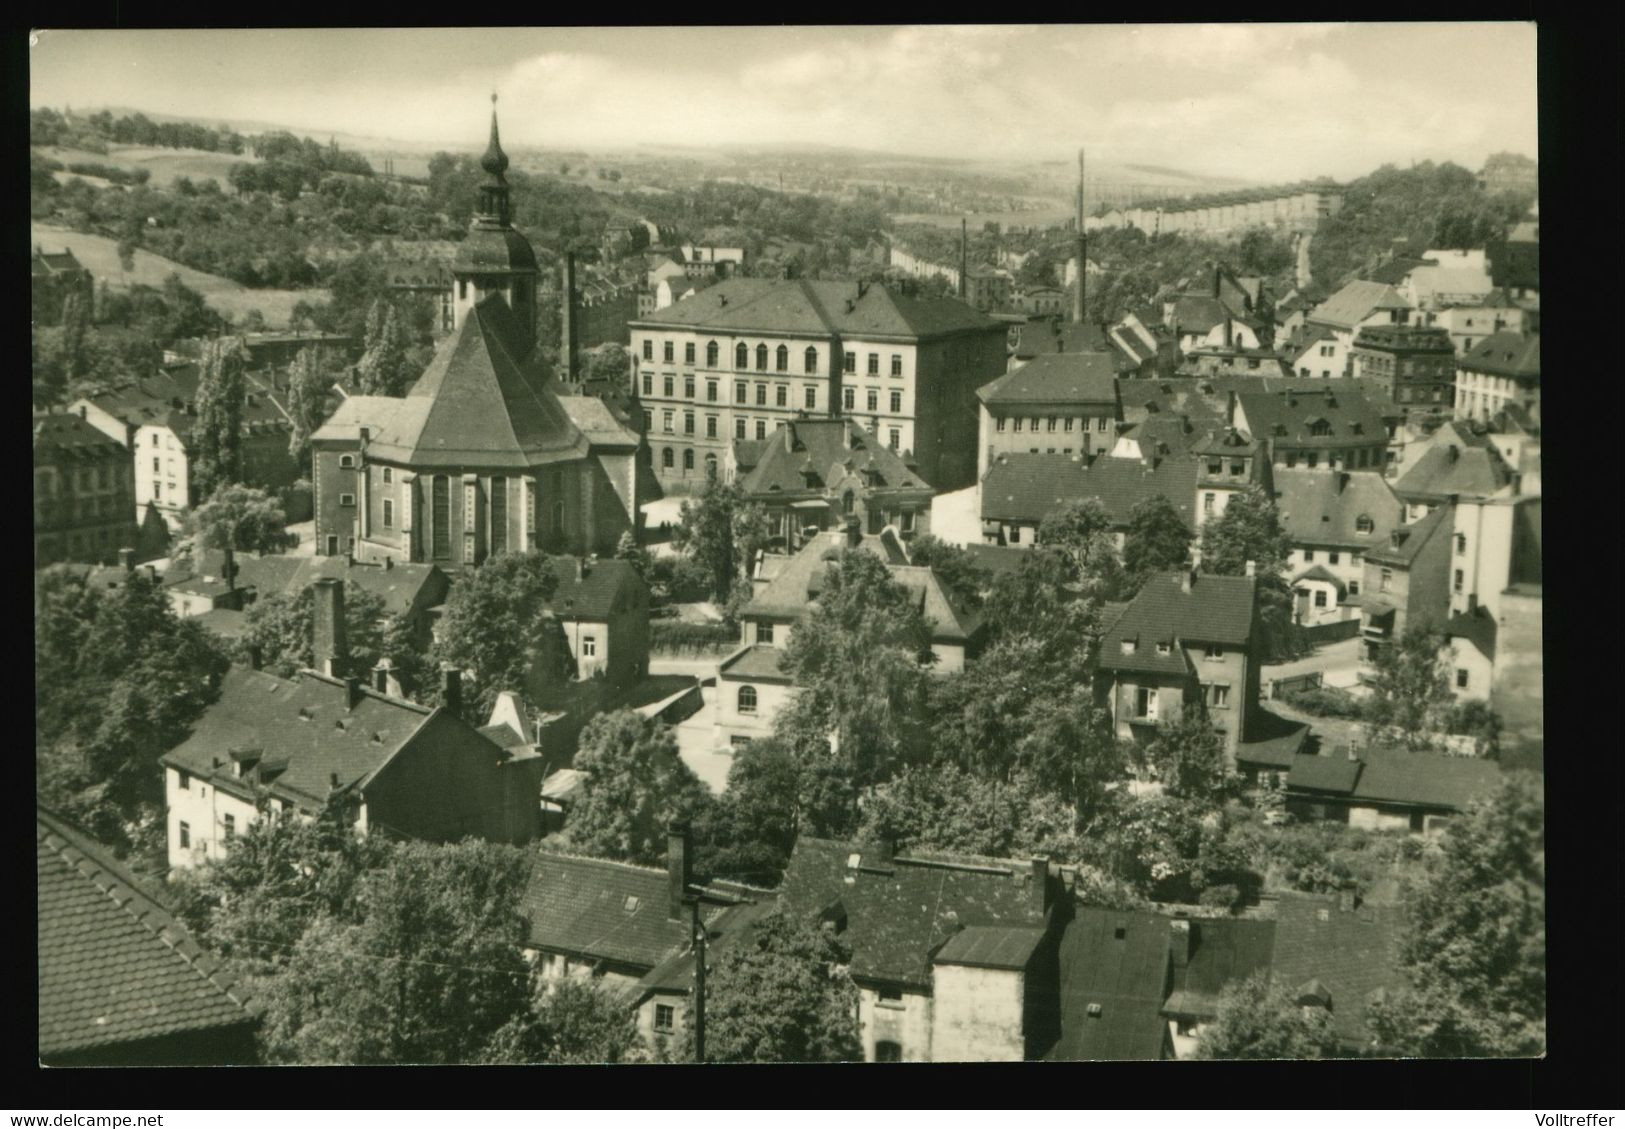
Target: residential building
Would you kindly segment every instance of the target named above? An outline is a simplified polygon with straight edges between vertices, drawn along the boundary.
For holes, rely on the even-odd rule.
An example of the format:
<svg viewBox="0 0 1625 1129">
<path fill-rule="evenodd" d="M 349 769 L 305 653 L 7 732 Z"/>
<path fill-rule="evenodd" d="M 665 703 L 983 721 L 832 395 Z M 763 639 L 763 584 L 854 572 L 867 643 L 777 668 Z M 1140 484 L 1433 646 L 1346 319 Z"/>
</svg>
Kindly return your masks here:
<svg viewBox="0 0 1625 1129">
<path fill-rule="evenodd" d="M 964 300 L 976 309 L 985 312 L 1007 309 L 1013 305 L 1014 280 L 1009 271 L 978 264 L 970 267 L 965 276 Z"/>
<path fill-rule="evenodd" d="M 1161 1009 L 1170 992 L 1172 977 L 1168 921 L 1161 914 L 1078 906 L 1066 924 L 1057 945 L 1059 1037 L 1044 1057 L 1051 1061 L 1163 1060 L 1176 1056 L 1169 1022 L 1162 1017 Z"/>
<path fill-rule="evenodd" d="M 1417 326 L 1375 326 L 1361 329 L 1356 335 L 1351 356 L 1352 376 L 1381 389 L 1385 398 L 1393 402 L 1408 414 L 1435 412 L 1449 415 L 1453 406 L 1456 376 L 1455 351 L 1448 333 L 1444 328 Z"/>
<path fill-rule="evenodd" d="M 1059 316 L 1065 312 L 1066 306 L 1065 294 L 1060 288 L 1049 286 L 1033 286 L 1020 288 L 1012 294 L 1012 305 L 1030 317 Z"/>
<path fill-rule="evenodd" d="M 781 669 L 784 650 L 822 588 L 829 564 L 843 550 L 867 551 L 884 562 L 893 581 L 909 590 L 931 628 L 931 646 L 934 659 L 930 671 L 947 674 L 961 671 L 980 643 L 983 622 L 978 614 L 961 607 L 940 577 L 929 567 L 909 565 L 905 546 L 889 527 L 877 535 L 863 533 L 854 519 L 843 530 L 824 532 L 807 540 L 792 557 L 768 556 L 762 561 L 751 600 L 741 609 L 742 647 L 718 664 L 717 744 L 725 748 L 769 735 L 774 718 L 793 693 L 792 679 Z"/>
<path fill-rule="evenodd" d="M 34 561 L 37 568 L 64 561 L 112 563 L 121 549 L 137 544 L 136 507 L 130 451 L 76 414 L 53 413 L 34 415 L 32 422 L 34 504 L 33 511 Z"/>
<path fill-rule="evenodd" d="M 548 605 L 562 628 L 579 680 L 601 678 L 614 688 L 631 687 L 647 676 L 649 659 L 649 588 L 637 570 L 625 560 L 570 557 L 555 557 L 550 559 L 558 584 Z"/>
<path fill-rule="evenodd" d="M 1492 280 L 1497 287 L 1506 288 L 1513 298 L 1521 300 L 1533 299 L 1538 314 L 1539 274 L 1539 219 L 1532 214 L 1530 218 L 1512 226 L 1505 239 L 1490 243 L 1487 248 Z"/>
<path fill-rule="evenodd" d="M 387 287 L 393 292 L 417 296 L 434 303 L 436 315 L 433 322 L 434 334 L 438 337 L 450 331 L 455 324 L 452 296 L 454 288 L 454 280 L 450 272 L 448 263 L 437 260 L 397 260 L 383 264 Z"/>
<path fill-rule="evenodd" d="M 690 277 L 698 277 L 709 274 L 727 278 L 745 266 L 747 252 L 741 247 L 719 246 L 689 242 L 682 245 L 681 249 L 683 270 Z"/>
<path fill-rule="evenodd" d="M 1312 625 L 1358 617 L 1365 594 L 1365 556 L 1372 548 L 1390 545 L 1390 534 L 1404 523 L 1404 506 L 1380 470 L 1355 472 L 1277 468 L 1273 474 L 1274 495 L 1281 526 L 1291 541 L 1287 576 L 1294 593 L 1294 618 L 1299 624 Z"/>
<path fill-rule="evenodd" d="M 931 500 L 936 493 L 898 453 L 880 442 L 850 419 L 806 419 L 783 423 L 762 445 L 749 471 L 738 479 L 747 499 L 764 507 L 776 547 L 793 554 L 812 535 L 844 526 L 848 518 L 856 517 L 865 533 L 877 534 L 889 525 L 905 540 L 929 531 Z"/>
<path fill-rule="evenodd" d="M 1406 521 L 1415 521 L 1423 514 L 1460 496 L 1490 496 L 1513 487 L 1514 475 L 1487 436 L 1475 433 L 1467 427 L 1448 424 L 1440 428 L 1394 483 L 1395 494 L 1406 504 Z"/>
<path fill-rule="evenodd" d="M 200 947 L 154 888 L 98 843 L 55 813 L 36 805 L 38 1008 L 38 1060 L 46 1067 L 251 1065 L 258 1060 L 255 1035 L 259 1023 L 248 1007 L 248 997 L 221 962 Z"/>
<path fill-rule="evenodd" d="M 939 490 L 954 490 L 976 481 L 974 390 L 1005 369 L 1006 326 L 956 299 L 909 298 L 880 285 L 826 281 L 733 278 L 633 323 L 636 386 L 655 472 L 663 486 L 699 486 L 719 471 L 729 443 L 741 439 L 765 440 L 779 425 L 807 415 L 854 418 L 890 448 L 913 458 L 919 476 Z"/>
<path fill-rule="evenodd" d="M 1139 593 L 1103 631 L 1098 662 L 1104 677 L 1099 684 L 1119 737 L 1144 744 L 1155 738 L 1158 723 L 1178 721 L 1185 707 L 1197 708 L 1223 736 L 1225 755 L 1234 769 L 1239 746 L 1253 735 L 1249 731 L 1257 709 L 1262 636 L 1256 605 L 1256 581 L 1252 576 L 1230 577 L 1203 574 L 1191 568 L 1149 578 Z"/>
<path fill-rule="evenodd" d="M 1329 181 L 1322 180 L 1295 184 L 1148 203 L 1109 213 L 1102 223 L 1120 214 L 1122 225 L 1136 227 L 1148 234 L 1169 233 L 1192 233 L 1202 235 L 1228 235 L 1252 227 L 1265 226 L 1288 231 L 1314 231 L 1322 220 L 1338 213 L 1343 205 L 1344 189 Z"/>
<path fill-rule="evenodd" d="M 525 843 L 540 833 L 539 799 L 543 759 L 530 750 L 505 748 L 459 718 L 460 676 L 448 671 L 443 706 L 430 709 L 386 692 L 387 671 L 352 672 L 345 638 L 342 582 L 326 578 L 316 584 L 314 640 L 319 671 L 305 670 L 286 680 L 249 666 L 234 667 L 222 680 L 217 700 L 203 710 L 189 737 L 161 758 L 164 767 L 170 867 L 182 868 L 225 857 L 234 838 L 266 813 L 313 817 L 337 802 L 360 831 L 434 841 L 455 841 L 470 836 L 508 843 Z"/>
<path fill-rule="evenodd" d="M 1352 375 L 1351 357 L 1355 335 L 1364 327 L 1410 324 L 1411 306 L 1392 285 L 1365 280 L 1357 280 L 1348 283 L 1307 315 L 1306 326 L 1330 329 L 1333 337 L 1320 343 L 1330 345 L 1330 352 L 1318 357 L 1312 366 L 1314 373 L 1329 372 L 1333 379 Z M 1294 364 L 1301 371 L 1304 366 L 1301 355 Z"/>
<path fill-rule="evenodd" d="M 694 296 L 719 281 L 714 275 L 704 275 L 696 277 L 685 275 L 680 275 L 673 277 L 662 277 L 654 287 L 654 310 L 664 309 L 679 301 Z M 639 310 L 638 318 L 647 316 L 645 311 Z"/>
<path fill-rule="evenodd" d="M 1307 391 L 1233 393 L 1228 424 L 1267 445 L 1273 467 L 1326 467 L 1348 471 L 1385 466 L 1390 435 L 1384 416 L 1356 388 L 1341 386 Z"/>
<path fill-rule="evenodd" d="M 1464 357 L 1479 343 L 1492 334 L 1506 331 L 1522 333 L 1529 313 L 1498 286 L 1478 299 L 1425 311 L 1421 315 L 1423 324 L 1444 329 L 1448 334 L 1458 357 Z"/>
<path fill-rule="evenodd" d="M 1431 510 L 1417 521 L 1391 529 L 1387 544 L 1366 549 L 1361 594 L 1361 635 L 1364 642 L 1364 662 L 1374 663 L 1382 649 L 1399 640 L 1408 630 L 1441 623 L 1448 616 L 1454 507 L 1448 504 Z"/>
<path fill-rule="evenodd" d="M 1070 909 L 1060 878 L 1045 859 L 1022 861 L 895 852 L 887 845 L 823 840 L 804 835 L 796 841 L 780 892 L 780 905 L 790 914 L 823 922 L 852 947 L 849 973 L 859 991 L 858 1017 L 865 1061 L 1019 1061 L 1039 1058 L 1055 1039 L 1056 978 L 1053 948 Z"/>
<path fill-rule="evenodd" d="M 349 353 L 356 343 L 347 335 L 317 331 L 281 331 L 243 334 L 240 338 L 248 371 L 255 372 L 271 369 L 285 369 L 293 364 L 301 352 L 310 349 L 341 357 Z"/>
<path fill-rule="evenodd" d="M 1368 830 L 1404 830 L 1429 834 L 1449 819 L 1464 813 L 1471 802 L 1493 791 L 1500 779 L 1500 768 L 1495 762 L 1472 757 L 1376 748 L 1362 749 L 1334 747 L 1328 755 L 1297 755 L 1285 780 L 1287 812 L 1302 820 L 1329 820 Z"/>
<path fill-rule="evenodd" d="M 451 572 L 511 548 L 611 554 L 621 534 L 636 527 L 638 434 L 621 423 L 607 404 L 594 396 L 564 394 L 536 366 L 533 354 L 537 264 L 529 242 L 510 223 L 507 159 L 499 144 L 494 115 L 491 142 L 481 162 L 486 174 L 477 215 L 450 268 L 456 281 L 453 330 L 440 344 L 431 363 L 404 398 L 358 395 L 346 399 L 312 439 L 316 553 L 436 564 Z"/>
<path fill-rule="evenodd" d="M 1249 288 L 1223 267 L 1214 265 L 1211 277 L 1201 291 L 1185 291 L 1169 297 L 1163 304 L 1163 325 L 1172 334 L 1181 354 L 1186 356 L 1204 347 L 1228 350 L 1265 350 L 1271 342 L 1274 322 L 1263 317 L 1261 294 L 1256 288 Z"/>
<path fill-rule="evenodd" d="M 1094 498 L 1105 507 L 1120 548 L 1132 508 L 1140 501 L 1160 494 L 1170 500 L 1176 509 L 1195 528 L 1192 506 L 1196 493 L 1196 462 L 1188 456 L 1156 449 L 1140 458 L 1101 455 L 1086 463 L 1080 456 L 1040 454 L 1002 455 L 994 461 L 982 483 L 980 500 L 984 543 L 1029 548 L 1037 543 L 1037 532 L 1044 518 L 1068 503 Z"/>
<path fill-rule="evenodd" d="M 1538 425 L 1540 418 L 1540 338 L 1538 333 L 1516 333 L 1508 331 L 1494 334 L 1481 342 L 1458 361 L 1456 379 L 1456 417 L 1487 421 L 1506 408 L 1517 407 Z"/>
<path fill-rule="evenodd" d="M 1167 1057 L 1182 1059 L 1193 1058 L 1204 1029 L 1218 1016 L 1222 991 L 1259 973 L 1268 976 L 1275 950 L 1277 922 L 1268 918 L 1197 918 L 1157 916 L 1168 938 L 1169 990 L 1158 1012 L 1166 1022 L 1171 1052 Z M 1155 952 L 1155 940 L 1148 937 L 1146 947 Z M 1325 953 L 1326 961 L 1335 961 L 1336 953 Z M 1110 911 L 1094 911 L 1109 919 Z"/>
<path fill-rule="evenodd" d="M 1335 895 L 1284 893 L 1276 900 L 1276 925 L 1270 972 L 1272 983 L 1286 988 L 1299 1006 L 1321 1008 L 1329 1012 L 1334 1033 L 1349 1053 L 1371 1052 L 1374 1040 L 1368 1025 L 1368 1007 L 1402 986 L 1400 952 L 1403 923 L 1402 907 L 1345 892 Z"/>
<path fill-rule="evenodd" d="M 1046 353 L 976 390 L 981 409 L 978 478 L 983 478 L 999 455 L 1020 453 L 1078 455 L 1086 459 L 1113 444 L 1121 415 L 1114 358 L 1110 352 Z"/>
<path fill-rule="evenodd" d="M 1189 452 L 1195 462 L 1196 496 L 1193 512 L 1199 524 L 1223 516 L 1231 497 L 1267 481 L 1268 460 L 1264 445 L 1233 427 L 1206 431 L 1190 445 Z M 1150 421 L 1135 428 L 1136 432 L 1145 432 L 1154 425 Z"/>
<path fill-rule="evenodd" d="M 94 280 L 90 271 L 82 265 L 70 249 L 48 252 L 36 243 L 30 263 L 32 323 L 36 327 L 60 324 L 63 304 L 69 293 L 77 294 L 83 302 L 87 317 L 92 313 L 94 300 Z"/>
</svg>

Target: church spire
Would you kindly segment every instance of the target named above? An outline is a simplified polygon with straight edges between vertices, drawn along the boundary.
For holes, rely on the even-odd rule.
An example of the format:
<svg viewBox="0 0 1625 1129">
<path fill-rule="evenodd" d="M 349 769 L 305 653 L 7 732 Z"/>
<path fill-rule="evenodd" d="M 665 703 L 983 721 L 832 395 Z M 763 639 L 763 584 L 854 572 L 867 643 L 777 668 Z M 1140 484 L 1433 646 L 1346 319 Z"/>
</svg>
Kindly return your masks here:
<svg viewBox="0 0 1625 1129">
<path fill-rule="evenodd" d="M 509 224 L 509 191 L 503 174 L 509 166 L 509 159 L 501 147 L 496 110 L 497 95 L 494 91 L 490 98 L 493 105 L 489 143 L 480 163 L 487 176 L 487 181 L 480 188 L 480 217 L 492 219 L 503 225 Z"/>
</svg>

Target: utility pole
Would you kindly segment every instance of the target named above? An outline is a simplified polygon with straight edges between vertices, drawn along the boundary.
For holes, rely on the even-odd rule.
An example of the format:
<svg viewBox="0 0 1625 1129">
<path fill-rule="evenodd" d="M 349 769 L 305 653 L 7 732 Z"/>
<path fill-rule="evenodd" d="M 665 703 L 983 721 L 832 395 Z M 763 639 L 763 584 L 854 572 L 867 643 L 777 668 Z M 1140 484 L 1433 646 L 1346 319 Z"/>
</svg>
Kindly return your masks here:
<svg viewBox="0 0 1625 1129">
<path fill-rule="evenodd" d="M 695 956 L 694 991 L 694 1038 L 695 1062 L 705 1063 L 706 948 L 706 934 L 700 910 L 700 899 L 696 897 L 691 900 L 693 940 Z"/>
</svg>

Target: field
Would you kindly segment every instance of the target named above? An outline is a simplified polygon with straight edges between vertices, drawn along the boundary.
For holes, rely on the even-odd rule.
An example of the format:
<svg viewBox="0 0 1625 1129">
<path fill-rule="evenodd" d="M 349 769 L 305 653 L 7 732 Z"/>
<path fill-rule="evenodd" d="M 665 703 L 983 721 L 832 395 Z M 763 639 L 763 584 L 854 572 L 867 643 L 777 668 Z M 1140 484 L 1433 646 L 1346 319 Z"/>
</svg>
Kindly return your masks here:
<svg viewBox="0 0 1625 1129">
<path fill-rule="evenodd" d="M 125 272 L 119 263 L 116 240 L 34 222 L 31 226 L 31 242 L 48 250 L 69 249 L 100 283 L 105 280 L 111 288 L 120 289 L 137 283 L 160 288 L 170 273 L 178 273 L 185 284 L 202 294 L 210 307 L 238 321 L 252 309 L 259 309 L 269 327 L 278 328 L 288 326 L 293 306 L 302 299 L 313 304 L 327 299 L 323 290 L 303 290 L 249 289 L 227 279 L 205 273 L 139 249 L 135 253 L 133 270 Z"/>
<path fill-rule="evenodd" d="M 230 169 L 234 164 L 255 162 L 250 156 L 185 149 L 174 149 L 112 144 L 106 156 L 86 151 L 53 147 L 41 147 L 38 151 L 67 165 L 80 162 L 100 163 L 131 171 L 146 168 L 150 175 L 149 183 L 155 187 L 167 187 L 182 175 L 197 180 L 214 178 L 225 188 Z"/>
</svg>

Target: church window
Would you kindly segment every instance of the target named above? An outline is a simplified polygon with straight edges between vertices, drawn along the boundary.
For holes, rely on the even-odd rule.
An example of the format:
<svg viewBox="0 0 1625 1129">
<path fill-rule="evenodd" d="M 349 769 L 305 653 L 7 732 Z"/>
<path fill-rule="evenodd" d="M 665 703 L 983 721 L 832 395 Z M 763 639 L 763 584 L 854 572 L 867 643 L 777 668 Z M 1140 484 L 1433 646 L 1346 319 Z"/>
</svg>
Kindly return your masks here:
<svg viewBox="0 0 1625 1129">
<path fill-rule="evenodd" d="M 804 356 L 804 369 L 805 373 L 816 373 L 818 365 L 818 354 L 816 348 L 812 347 L 808 347 L 805 351 Z"/>
<path fill-rule="evenodd" d="M 431 491 L 432 554 L 437 557 L 450 557 L 449 504 L 449 479 L 445 476 L 436 476 L 433 480 Z"/>
<path fill-rule="evenodd" d="M 739 342 L 736 347 L 735 353 L 736 369 L 743 370 L 748 369 L 749 353 L 748 346 L 743 342 Z"/>
<path fill-rule="evenodd" d="M 789 368 L 789 352 L 788 347 L 784 345 L 780 345 L 776 351 L 776 370 L 782 372 L 787 372 Z"/>
<path fill-rule="evenodd" d="M 706 363 L 707 367 L 716 368 L 718 363 L 719 347 L 717 342 L 712 341 L 707 344 L 706 353 Z"/>
<path fill-rule="evenodd" d="M 766 344 L 759 344 L 756 349 L 756 368 L 760 371 L 766 371 L 768 366 L 768 350 Z"/>
<path fill-rule="evenodd" d="M 491 481 L 490 516 L 491 525 L 490 534 L 490 549 L 493 554 L 503 552 L 508 548 L 507 526 L 508 492 L 507 478 L 495 476 Z"/>
<path fill-rule="evenodd" d="M 393 528 L 393 510 L 394 504 L 392 499 L 385 498 L 382 502 L 382 524 L 384 528 Z"/>
<path fill-rule="evenodd" d="M 346 454 L 340 456 L 339 464 L 341 468 L 349 469 L 355 467 L 355 456 Z M 154 463 L 154 472 L 156 473 L 159 469 L 157 460 L 155 458 Z"/>
</svg>

